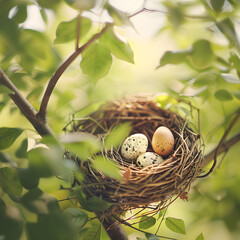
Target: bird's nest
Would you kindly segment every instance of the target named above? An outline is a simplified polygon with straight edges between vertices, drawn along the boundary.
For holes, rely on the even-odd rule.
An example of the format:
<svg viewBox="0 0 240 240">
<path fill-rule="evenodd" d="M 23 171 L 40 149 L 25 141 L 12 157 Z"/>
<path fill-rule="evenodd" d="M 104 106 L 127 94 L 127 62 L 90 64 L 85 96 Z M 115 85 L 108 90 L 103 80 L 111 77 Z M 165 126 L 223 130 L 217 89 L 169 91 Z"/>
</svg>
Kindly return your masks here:
<svg viewBox="0 0 240 240">
<path fill-rule="evenodd" d="M 119 101 L 115 101 L 105 105 L 85 119 L 78 122 L 74 127 L 74 131 L 86 132 L 102 138 L 105 134 L 116 126 L 124 122 L 131 122 L 131 130 L 130 134 L 138 133 L 142 133 L 146 135 L 149 141 L 148 151 L 153 151 L 151 144 L 151 140 L 154 132 L 159 126 L 166 126 L 171 130 L 174 136 L 175 140 L 174 148 L 171 154 L 160 164 L 156 164 L 145 167 L 137 167 L 134 162 L 124 159 L 121 155 L 120 147 L 98 153 L 107 158 L 111 159 L 119 165 L 121 174 L 124 176 L 121 182 L 102 174 L 92 167 L 91 160 L 87 161 L 79 161 L 79 166 L 84 174 L 85 178 L 80 184 L 83 188 L 86 195 L 90 197 L 96 196 L 113 204 L 105 214 L 110 214 L 117 215 L 125 211 L 138 208 L 143 209 L 147 208 L 154 213 L 165 207 L 186 191 L 188 191 L 192 182 L 201 172 L 201 165 L 203 158 L 199 143 L 200 135 L 194 132 L 187 121 L 174 112 L 160 108 L 156 102 L 149 98 L 145 97 L 131 97 Z"/>
</svg>

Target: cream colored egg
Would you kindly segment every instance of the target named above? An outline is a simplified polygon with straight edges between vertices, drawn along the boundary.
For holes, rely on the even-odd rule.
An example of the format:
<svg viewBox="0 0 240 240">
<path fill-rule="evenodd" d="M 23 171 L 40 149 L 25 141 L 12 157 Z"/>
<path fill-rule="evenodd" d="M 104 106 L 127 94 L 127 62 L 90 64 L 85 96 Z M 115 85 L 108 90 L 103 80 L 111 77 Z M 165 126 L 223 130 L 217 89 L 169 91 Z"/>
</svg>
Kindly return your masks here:
<svg viewBox="0 0 240 240">
<path fill-rule="evenodd" d="M 169 155 L 172 151 L 174 147 L 174 137 L 171 131 L 166 127 L 162 126 L 158 128 L 157 128 L 153 135 L 152 140 L 152 146 L 154 151 L 161 156 L 165 156 Z"/>
<path fill-rule="evenodd" d="M 163 158 L 156 153 L 152 152 L 147 152 L 142 154 L 137 158 L 136 163 L 136 165 L 142 167 L 144 167 L 155 164 L 161 164 L 159 163 L 163 162 Z"/>
<path fill-rule="evenodd" d="M 123 157 L 129 160 L 131 160 L 135 159 L 141 154 L 147 151 L 148 144 L 148 140 L 146 136 L 144 134 L 138 133 L 136 134 L 134 134 L 125 139 L 125 140 L 122 145 L 121 149 L 121 153 Z"/>
</svg>

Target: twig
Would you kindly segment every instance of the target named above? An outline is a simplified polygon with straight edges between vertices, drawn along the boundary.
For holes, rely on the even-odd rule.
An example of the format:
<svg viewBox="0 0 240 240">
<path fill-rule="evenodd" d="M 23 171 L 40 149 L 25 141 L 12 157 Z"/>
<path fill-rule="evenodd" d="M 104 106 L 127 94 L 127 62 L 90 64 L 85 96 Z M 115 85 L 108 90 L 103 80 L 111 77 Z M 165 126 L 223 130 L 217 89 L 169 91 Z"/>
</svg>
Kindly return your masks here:
<svg viewBox="0 0 240 240">
<path fill-rule="evenodd" d="M 214 160 L 213 164 L 208 173 L 207 173 L 197 178 L 202 178 L 207 176 L 212 172 L 216 165 L 217 161 L 217 156 L 222 153 L 227 151 L 230 147 L 239 142 L 240 142 L 240 133 L 239 133 L 233 137 L 226 141 L 225 140 L 232 128 L 236 123 L 240 116 L 240 112 L 237 112 L 235 117 L 234 118 L 231 122 L 228 128 L 225 132 L 219 143 L 217 147 L 207 155 L 205 156 L 203 161 L 202 166 L 203 167 L 208 164 L 211 160 Z"/>
<path fill-rule="evenodd" d="M 222 144 L 220 148 L 219 148 L 217 152 L 219 156 L 222 153 L 227 151 L 231 147 L 237 143 L 240 142 L 240 133 L 238 133 L 238 134 L 234 136 L 228 140 L 223 143 Z M 216 152 L 216 148 L 213 150 L 205 156 L 204 157 L 203 164 L 202 162 L 202 167 L 206 166 L 207 164 L 213 160 Z"/>
<path fill-rule="evenodd" d="M 120 221 L 122 220 L 120 219 L 116 217 L 115 217 L 117 221 L 118 221 L 127 226 L 133 229 L 146 234 L 147 233 L 149 233 L 145 231 L 137 228 L 133 226 L 129 223 L 124 221 Z M 156 235 L 157 237 L 167 239 L 174 240 L 178 240 L 175 238 L 173 238 L 160 235 Z"/>
<path fill-rule="evenodd" d="M 103 33 L 107 31 L 107 29 L 111 27 L 113 25 L 111 24 L 106 24 L 106 26 L 98 33 L 93 36 L 89 41 L 79 48 L 76 49 L 62 64 L 54 74 L 50 80 L 44 94 L 41 104 L 40 109 L 37 115 L 44 121 L 46 121 L 46 117 L 47 107 L 49 100 L 55 86 L 60 78 L 64 72 L 73 61 L 90 45 L 95 41 L 101 37 Z"/>
<path fill-rule="evenodd" d="M 165 11 L 161 10 L 151 9 L 149 9 L 145 7 L 136 12 L 128 16 L 130 18 L 134 17 L 139 14 L 145 12 L 156 13 L 160 13 L 169 15 L 169 13 Z M 192 15 L 184 15 L 185 18 L 194 19 L 210 20 L 213 20 L 208 16 Z"/>
<path fill-rule="evenodd" d="M 26 117 L 36 130 L 41 136 L 48 135 L 56 136 L 54 134 L 46 122 L 40 121 L 42 120 L 37 117 L 37 112 L 34 108 L 29 102 L 21 93 L 6 75 L 0 68 L 0 85 L 4 85 L 12 91 L 13 92 L 9 94 L 10 97 L 14 102 L 20 110 L 25 117 Z"/>
<path fill-rule="evenodd" d="M 165 216 L 169 206 L 167 206 L 162 216 L 162 218 L 155 233 L 155 236 L 157 234 L 160 228 L 162 223 L 165 218 Z"/>
<path fill-rule="evenodd" d="M 81 16 L 81 12 L 80 11 L 77 17 L 77 24 L 76 39 L 76 48 L 74 49 L 78 49 L 79 47 L 79 42 L 81 31 L 81 18 L 82 20 Z"/>
</svg>

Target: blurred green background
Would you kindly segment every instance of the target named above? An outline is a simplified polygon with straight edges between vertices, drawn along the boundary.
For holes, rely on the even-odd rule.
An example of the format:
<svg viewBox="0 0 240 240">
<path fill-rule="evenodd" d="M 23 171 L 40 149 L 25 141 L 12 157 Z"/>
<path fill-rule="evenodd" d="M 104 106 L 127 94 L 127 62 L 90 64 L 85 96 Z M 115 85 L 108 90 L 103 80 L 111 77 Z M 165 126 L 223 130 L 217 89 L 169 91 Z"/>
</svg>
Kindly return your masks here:
<svg viewBox="0 0 240 240">
<path fill-rule="evenodd" d="M 134 27 L 115 27 L 115 31 L 120 37 L 129 43 L 134 53 L 134 65 L 114 58 L 109 74 L 94 84 L 89 77 L 83 74 L 79 67 L 80 59 L 74 61 L 60 79 L 55 89 L 48 108 L 48 123 L 57 134 L 62 133 L 62 129 L 69 121 L 74 113 L 76 117 L 79 110 L 92 103 L 111 100 L 133 94 L 155 94 L 166 93 L 189 101 L 200 110 L 200 116 L 201 134 L 205 144 L 204 153 L 207 153 L 218 144 L 230 121 L 231 116 L 240 106 L 239 94 L 226 101 L 221 101 L 215 97 L 216 90 L 223 89 L 240 94 L 240 82 L 227 82 L 214 76 L 215 72 L 224 72 L 226 67 L 218 63 L 210 67 L 208 71 L 195 70 L 184 62 L 176 65 L 169 64 L 157 69 L 161 58 L 166 51 L 183 51 L 191 48 L 192 44 L 199 39 L 206 39 L 212 43 L 212 48 L 215 54 L 228 61 L 231 51 L 239 54 L 239 50 L 214 25 L 214 21 L 205 21 L 206 19 L 196 16 L 205 16 L 210 13 L 205 6 L 211 1 L 153 1 L 123 0 L 125 1 L 109 1 L 116 7 L 131 14 L 138 11 L 145 1 L 146 8 L 158 10 L 158 12 L 148 11 L 139 14 L 131 18 Z M 27 5 L 27 18 L 19 20 L 8 29 L 3 27 L 8 26 L 0 17 L 0 62 L 3 69 L 37 110 L 47 82 L 62 61 L 74 51 L 75 41 L 70 41 L 63 44 L 53 44 L 58 24 L 63 21 L 69 21 L 76 16 L 77 12 L 61 1 L 48 1 L 38 1 L 39 5 Z M 171 233 L 163 224 L 158 234 L 186 240 L 195 239 L 202 232 L 206 240 L 237 240 L 240 236 L 240 192 L 239 188 L 240 180 L 239 142 L 229 150 L 226 156 L 219 155 L 217 167 L 213 173 L 205 179 L 195 180 L 188 195 L 189 201 L 184 201 L 179 199 L 169 207 L 166 216 L 184 219 L 186 226 L 187 236 Z M 29 146 L 34 143 L 34 139 L 38 138 L 31 125 L 21 114 L 14 104 L 4 96 L 0 96 L 0 127 L 18 127 L 27 129 L 10 149 L 3 150 L 17 161 L 18 165 L 22 167 L 26 166 L 25 160 L 16 159 L 15 153 L 24 138 L 28 138 Z M 67 196 L 67 192 L 59 189 L 60 179 L 41 179 L 40 188 L 59 199 L 63 199 Z M 225 1 L 220 12 L 216 11 L 215 16 L 211 16 L 216 22 L 226 18 L 237 19 L 240 14 L 239 8 L 231 6 L 231 1 Z M 104 16 L 100 18 L 97 14 L 83 13 L 94 21 L 94 26 L 88 34 L 94 33 L 100 26 L 99 22 L 104 20 Z M 0 1 L 0 13 L 4 11 L 14 17 L 14 9 L 10 6 L 10 12 L 2 6 L 7 6 L 6 1 Z M 124 226 L 131 239 L 135 239 L 144 235 Z M 238 122 L 229 135 L 233 135 L 240 131 L 240 122 Z M 27 31 L 18 38 L 18 29 L 20 23 L 22 29 L 33 29 Z M 63 209 L 72 205 L 67 200 L 59 203 Z M 234 21 L 237 39 L 238 40 L 239 22 Z M 191 121 L 197 124 L 197 116 L 194 112 Z M 40 6 L 45 7 L 45 3 L 47 7 L 44 12 L 39 12 Z M 157 228 L 157 224 L 149 230 L 154 233 Z M 19 62 L 24 69 L 17 71 Z M 9 204 L 13 204 L 8 198 L 3 197 Z M 237 76 L 233 68 L 230 73 Z M 9 37 L 11 41 L 6 41 L 5 36 Z M 180 114 L 184 115 L 183 111 L 179 110 Z"/>
</svg>

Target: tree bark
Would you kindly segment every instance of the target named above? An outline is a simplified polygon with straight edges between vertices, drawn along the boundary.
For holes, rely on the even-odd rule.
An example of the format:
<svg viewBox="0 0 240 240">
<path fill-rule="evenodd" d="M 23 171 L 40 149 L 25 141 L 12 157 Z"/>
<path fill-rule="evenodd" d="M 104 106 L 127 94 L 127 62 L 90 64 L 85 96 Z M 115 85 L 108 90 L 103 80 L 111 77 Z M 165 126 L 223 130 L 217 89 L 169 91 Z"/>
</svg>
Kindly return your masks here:
<svg viewBox="0 0 240 240">
<path fill-rule="evenodd" d="M 116 221 L 113 217 L 110 216 L 102 218 L 101 217 L 100 215 L 97 215 L 99 220 L 102 224 L 110 238 L 110 239 L 115 240 L 128 240 L 128 237 L 126 233 L 123 229 L 120 223 Z"/>
<path fill-rule="evenodd" d="M 37 117 L 37 112 L 34 108 L 15 86 L 2 70 L 0 68 L 0 85 L 7 87 L 10 91 L 11 89 L 12 93 L 8 94 L 9 96 L 20 110 L 22 113 L 28 120 L 36 130 L 41 136 L 50 135 L 54 136 L 53 132 L 49 126 L 46 121 L 43 121 Z"/>
</svg>

